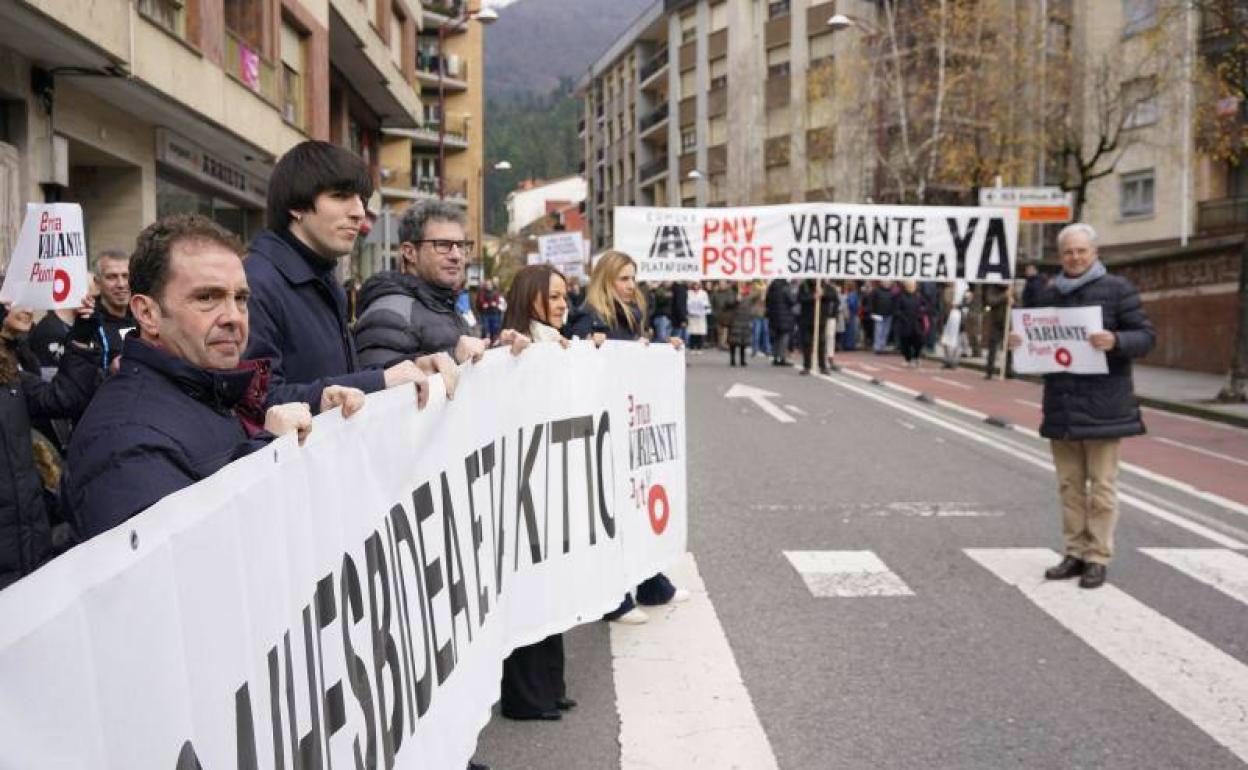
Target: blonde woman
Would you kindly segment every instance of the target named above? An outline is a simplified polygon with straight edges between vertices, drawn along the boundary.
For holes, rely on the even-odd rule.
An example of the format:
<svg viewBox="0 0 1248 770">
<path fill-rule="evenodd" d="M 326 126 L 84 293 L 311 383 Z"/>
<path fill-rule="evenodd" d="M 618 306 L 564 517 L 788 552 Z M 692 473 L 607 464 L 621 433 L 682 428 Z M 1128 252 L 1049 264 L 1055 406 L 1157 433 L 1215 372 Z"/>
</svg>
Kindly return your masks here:
<svg viewBox="0 0 1248 770">
<path fill-rule="evenodd" d="M 636 284 L 636 263 L 628 255 L 618 251 L 609 251 L 601 255 L 594 267 L 583 305 L 574 311 L 568 325 L 568 335 L 601 343 L 605 339 L 632 341 L 639 339 L 645 326 L 646 301 Z M 689 593 L 678 589 L 660 572 L 636 587 L 636 602 L 630 593 L 617 609 L 604 616 L 606 620 L 635 624 L 645 623 L 649 618 L 636 604 L 657 605 L 687 600 Z M 677 336 L 667 340 L 678 348 L 684 344 Z"/>
</svg>

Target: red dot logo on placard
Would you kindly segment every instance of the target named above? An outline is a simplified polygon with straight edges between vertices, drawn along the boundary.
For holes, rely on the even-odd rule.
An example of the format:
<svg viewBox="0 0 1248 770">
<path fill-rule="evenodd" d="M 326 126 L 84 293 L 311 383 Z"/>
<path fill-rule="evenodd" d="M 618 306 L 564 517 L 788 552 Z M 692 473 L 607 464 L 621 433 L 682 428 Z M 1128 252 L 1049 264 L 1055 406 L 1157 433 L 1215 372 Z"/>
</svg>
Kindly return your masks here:
<svg viewBox="0 0 1248 770">
<path fill-rule="evenodd" d="M 1073 358 L 1069 350 L 1065 348 L 1058 348 L 1055 354 L 1055 359 L 1057 363 L 1063 367 L 1068 367 L 1071 365 Z"/>
<path fill-rule="evenodd" d="M 670 517 L 670 506 L 666 491 L 662 485 L 652 485 L 648 497 L 648 509 L 651 526 L 655 534 L 662 534 L 665 530 Z"/>
<path fill-rule="evenodd" d="M 54 271 L 52 291 L 52 297 L 55 302 L 59 302 L 63 301 L 69 296 L 71 288 L 71 280 L 69 274 L 63 270 L 58 269 Z"/>
</svg>

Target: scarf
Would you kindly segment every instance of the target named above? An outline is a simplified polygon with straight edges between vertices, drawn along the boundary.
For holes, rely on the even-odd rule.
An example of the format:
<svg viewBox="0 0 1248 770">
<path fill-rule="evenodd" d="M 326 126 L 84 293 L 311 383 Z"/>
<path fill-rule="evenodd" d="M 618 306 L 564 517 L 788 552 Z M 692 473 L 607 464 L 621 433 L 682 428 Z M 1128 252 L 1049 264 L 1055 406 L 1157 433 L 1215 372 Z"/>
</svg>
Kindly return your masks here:
<svg viewBox="0 0 1248 770">
<path fill-rule="evenodd" d="M 1076 277 L 1068 277 L 1063 273 L 1058 275 L 1055 281 L 1055 286 L 1063 296 L 1069 295 L 1086 285 L 1106 275 L 1108 270 L 1098 259 L 1083 273 Z"/>
</svg>

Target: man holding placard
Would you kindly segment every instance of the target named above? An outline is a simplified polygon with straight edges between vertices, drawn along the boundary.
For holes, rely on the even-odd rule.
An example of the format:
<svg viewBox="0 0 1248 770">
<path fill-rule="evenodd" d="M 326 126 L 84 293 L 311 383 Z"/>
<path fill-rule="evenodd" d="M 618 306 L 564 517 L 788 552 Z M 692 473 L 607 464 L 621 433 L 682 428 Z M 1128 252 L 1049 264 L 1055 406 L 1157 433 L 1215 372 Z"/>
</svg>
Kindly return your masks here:
<svg viewBox="0 0 1248 770">
<path fill-rule="evenodd" d="M 1134 394 L 1131 359 L 1145 356 L 1155 344 L 1155 330 L 1143 310 L 1137 289 L 1123 277 L 1110 275 L 1098 258 L 1095 230 L 1079 222 L 1065 227 L 1057 237 L 1063 272 L 1037 295 L 1038 307 L 1015 311 L 1009 345 L 1015 352 L 1018 371 L 1044 372 L 1043 422 L 1039 433 L 1050 440 L 1063 510 L 1064 559 L 1045 573 L 1046 579 L 1057 580 L 1080 576 L 1080 587 L 1097 588 L 1105 582 L 1107 565 L 1113 555 L 1113 537 L 1118 515 L 1117 480 L 1121 439 L 1146 432 Z"/>
</svg>

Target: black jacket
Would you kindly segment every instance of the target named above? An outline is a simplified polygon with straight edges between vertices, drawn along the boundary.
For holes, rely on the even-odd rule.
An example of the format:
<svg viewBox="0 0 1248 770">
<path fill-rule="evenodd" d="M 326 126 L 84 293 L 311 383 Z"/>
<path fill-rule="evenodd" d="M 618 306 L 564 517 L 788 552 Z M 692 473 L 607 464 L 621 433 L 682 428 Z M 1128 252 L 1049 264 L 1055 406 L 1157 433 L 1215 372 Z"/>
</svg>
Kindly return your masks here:
<svg viewBox="0 0 1248 770">
<path fill-rule="evenodd" d="M 49 311 L 34 327 L 30 333 L 29 342 L 30 347 L 39 361 L 41 367 L 52 368 L 57 367 L 68 343 L 67 338 L 72 327 L 53 312 Z"/>
<path fill-rule="evenodd" d="M 912 293 L 903 291 L 894 299 L 892 328 L 896 331 L 899 339 L 924 334 L 923 321 L 928 311 L 924 297 L 917 291 Z"/>
<path fill-rule="evenodd" d="M 564 336 L 570 338 L 588 339 L 595 333 L 604 333 L 610 340 L 633 341 L 638 339 L 640 333 L 634 332 L 628 321 L 628 312 L 638 319 L 637 327 L 642 328 L 640 308 L 633 304 L 627 311 L 617 306 L 615 318 L 609 321 L 586 303 L 572 312 L 563 332 Z"/>
<path fill-rule="evenodd" d="M 891 289 L 880 286 L 876 286 L 867 298 L 867 310 L 869 314 L 881 316 L 890 316 L 895 312 L 896 298 Z"/>
<path fill-rule="evenodd" d="M 1038 293 L 1038 307 L 1075 307 L 1101 305 L 1105 330 L 1114 332 L 1117 339 L 1115 347 L 1107 353 L 1108 373 L 1104 375 L 1049 374 L 1044 376 L 1043 419 L 1040 432 L 1045 438 L 1072 440 L 1120 438 L 1144 433 L 1145 429 L 1133 389 L 1131 359 L 1145 356 L 1154 347 L 1156 335 L 1152 324 L 1143 311 L 1138 292 L 1130 282 L 1120 276 L 1106 275 L 1064 296 L 1052 284 Z"/>
<path fill-rule="evenodd" d="M 378 370 L 362 370 L 347 319 L 347 302 L 344 290 L 334 278 L 332 266 L 317 263 L 318 258 L 288 233 L 281 235 L 265 230 L 252 243 L 244 265 L 252 294 L 249 303 L 250 331 L 246 359 L 268 359 L 272 371 L 267 403 L 306 402 L 315 411 L 319 410 L 322 390 L 326 385 L 340 385 L 357 388 L 367 393 L 384 389 L 384 373 Z"/>
<path fill-rule="evenodd" d="M 384 367 L 402 360 L 439 352 L 453 352 L 461 336 L 472 335 L 472 328 L 456 309 L 456 292 L 433 285 L 416 276 L 394 272 L 383 272 L 370 277 L 361 289 L 360 314 L 355 327 L 356 340 L 361 362 L 364 366 Z"/>
<path fill-rule="evenodd" d="M 87 407 L 101 377 L 98 365 L 99 349 L 87 350 L 68 344 L 56 375 L 51 382 L 44 382 L 36 375 L 19 371 L 16 380 L 0 387 L 0 439 L 3 443 L 0 459 L 7 467 L 0 475 L 0 588 L 5 587 L 39 566 L 51 556 L 51 531 L 43 484 L 35 468 L 32 450 L 31 419 L 77 418 Z M 75 338 L 87 342 L 94 336 L 95 324 L 78 324 L 75 329 L 84 329 L 83 334 L 74 333 Z"/>
<path fill-rule="evenodd" d="M 672 297 L 672 308 L 670 318 L 672 324 L 674 328 L 680 328 L 686 326 L 688 322 L 688 311 L 687 307 L 688 285 L 678 282 L 671 287 Z"/>
<path fill-rule="evenodd" d="M 799 323 L 805 333 L 810 333 L 814 323 L 815 288 L 814 279 L 808 279 L 801 282 L 798 295 L 800 308 Z M 820 299 L 820 319 L 825 325 L 828 319 L 836 319 L 839 312 L 840 301 L 839 294 L 834 287 L 825 282 Z"/>
<path fill-rule="evenodd" d="M 793 310 L 794 300 L 787 280 L 779 279 L 769 282 L 765 296 L 766 314 L 771 330 L 775 333 L 784 333 L 791 330 L 795 321 Z"/>
<path fill-rule="evenodd" d="M 124 344 L 121 370 L 103 384 L 75 430 L 69 446 L 67 477 L 62 486 L 70 517 L 82 539 L 92 537 L 129 519 L 169 495 L 211 475 L 230 462 L 264 445 L 272 437 L 260 431 L 251 436 L 243 421 L 243 414 L 262 424 L 265 372 L 255 367 L 221 371 L 202 369 L 131 336 Z"/>
</svg>

